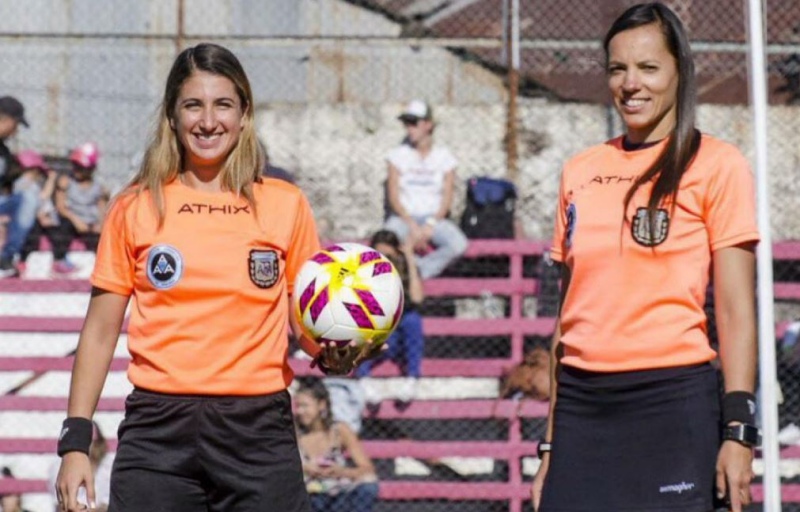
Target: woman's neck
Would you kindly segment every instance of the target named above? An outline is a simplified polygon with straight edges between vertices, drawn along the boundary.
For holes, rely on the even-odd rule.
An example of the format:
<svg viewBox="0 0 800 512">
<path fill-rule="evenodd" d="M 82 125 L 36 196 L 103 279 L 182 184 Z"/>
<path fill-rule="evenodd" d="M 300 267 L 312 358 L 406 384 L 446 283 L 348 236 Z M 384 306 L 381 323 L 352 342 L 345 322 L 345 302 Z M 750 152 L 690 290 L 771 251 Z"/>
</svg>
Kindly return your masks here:
<svg viewBox="0 0 800 512">
<path fill-rule="evenodd" d="M 179 174 L 179 178 L 184 185 L 191 188 L 207 192 L 222 192 L 222 184 L 219 171 L 187 169 Z"/>
<path fill-rule="evenodd" d="M 425 137 L 414 145 L 415 148 L 423 157 L 428 155 L 431 151 L 433 145 L 433 141 L 431 137 Z"/>
</svg>

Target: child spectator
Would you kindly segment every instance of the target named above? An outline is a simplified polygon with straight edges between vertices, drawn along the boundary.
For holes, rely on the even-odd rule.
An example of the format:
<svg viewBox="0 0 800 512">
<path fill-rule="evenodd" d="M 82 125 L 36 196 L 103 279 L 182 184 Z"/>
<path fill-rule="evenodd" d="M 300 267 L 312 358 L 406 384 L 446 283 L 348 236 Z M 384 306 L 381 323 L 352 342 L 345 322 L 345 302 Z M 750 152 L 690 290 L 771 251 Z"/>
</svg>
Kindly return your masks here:
<svg viewBox="0 0 800 512">
<path fill-rule="evenodd" d="M 95 252 L 101 230 L 108 198 L 107 190 L 96 180 L 94 175 L 99 157 L 99 152 L 95 143 L 85 143 L 74 149 L 69 156 L 72 166 L 72 174 L 58 177 L 55 195 L 55 204 L 59 217 L 59 225 L 53 232 L 54 273 L 69 274 L 77 269 L 66 257 L 70 245 L 75 238 L 80 238 L 89 250 Z"/>
<path fill-rule="evenodd" d="M 44 190 L 45 176 L 48 171 L 42 156 L 38 152 L 31 150 L 22 150 L 16 157 L 16 168 L 14 173 L 16 177 L 13 182 L 11 200 L 16 205 L 10 217 L 10 225 L 13 229 L 8 229 L 8 236 L 3 244 L 0 268 L 0 278 L 15 277 L 19 276 L 24 265 L 14 263 L 25 249 L 26 240 L 35 225 L 39 208 L 43 201 L 44 194 L 52 195 L 54 175 L 50 182 L 49 190 Z"/>
<path fill-rule="evenodd" d="M 405 299 L 403 314 L 396 329 L 387 341 L 388 348 L 376 358 L 363 363 L 355 370 L 358 378 L 368 376 L 375 365 L 389 359 L 396 363 L 401 369 L 405 378 L 397 388 L 395 394 L 400 402 L 409 402 L 415 398 L 418 379 L 421 374 L 421 363 L 423 358 L 425 341 L 423 331 L 420 310 L 424 295 L 421 277 L 416 265 L 415 259 L 409 243 L 401 244 L 399 237 L 391 230 L 379 230 L 373 236 L 370 245 L 389 259 L 400 274 L 404 289 Z M 364 386 L 367 403 L 374 404 L 379 402 L 381 398 L 373 388 Z"/>
<path fill-rule="evenodd" d="M 295 418 L 298 431 L 298 444 L 302 459 L 306 485 L 314 512 L 372 512 L 378 493 L 377 477 L 371 461 L 364 451 L 358 437 L 346 424 L 334 421 L 332 417 L 330 396 L 326 387 L 320 379 L 312 378 L 302 382 L 295 394 L 296 414 Z"/>
<path fill-rule="evenodd" d="M 24 274 L 26 260 L 28 255 L 37 249 L 41 236 L 58 223 L 58 219 L 52 199 L 57 173 L 48 168 L 41 154 L 33 150 L 22 150 L 17 156 L 21 174 L 14 184 L 14 191 L 23 198 L 21 207 L 18 214 L 24 213 L 32 219 L 32 225 L 20 250 L 20 261 L 17 266 L 18 274 Z"/>
</svg>

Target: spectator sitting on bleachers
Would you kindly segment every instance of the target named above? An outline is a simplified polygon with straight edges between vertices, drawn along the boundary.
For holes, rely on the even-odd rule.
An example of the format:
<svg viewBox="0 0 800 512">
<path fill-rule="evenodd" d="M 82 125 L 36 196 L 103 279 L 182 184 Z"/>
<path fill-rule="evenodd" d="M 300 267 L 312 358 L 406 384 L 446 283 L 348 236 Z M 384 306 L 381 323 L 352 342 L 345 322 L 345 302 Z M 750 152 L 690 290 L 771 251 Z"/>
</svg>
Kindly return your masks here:
<svg viewBox="0 0 800 512">
<path fill-rule="evenodd" d="M 406 136 L 402 144 L 387 155 L 388 175 L 386 190 L 389 212 L 384 228 L 396 232 L 401 241 L 411 245 L 416 251 L 426 253 L 418 258 L 419 270 L 423 280 L 437 276 L 453 261 L 465 252 L 468 244 L 467 239 L 458 226 L 448 218 L 452 202 L 457 161 L 446 147 L 434 144 L 433 135 L 435 125 L 431 106 L 421 100 L 414 100 L 408 104 L 399 118 L 406 130 Z M 434 250 L 428 252 L 431 244 Z"/>
<path fill-rule="evenodd" d="M 384 351 L 376 358 L 362 363 L 356 370 L 355 375 L 360 378 L 368 376 L 375 365 L 389 359 L 400 366 L 405 377 L 403 381 L 396 389 L 396 396 L 400 402 L 409 402 L 414 399 L 418 380 L 420 376 L 425 342 L 420 311 L 424 295 L 421 278 L 410 245 L 401 243 L 397 235 L 389 230 L 380 230 L 373 235 L 369 245 L 380 252 L 392 262 L 400 275 L 405 293 L 404 310 L 397 327 L 387 341 L 388 349 Z M 381 401 L 381 397 L 370 387 L 364 386 L 367 402 L 374 404 Z"/>
<path fill-rule="evenodd" d="M 306 484 L 313 512 L 371 512 L 378 494 L 377 477 L 371 461 L 364 451 L 357 435 L 344 423 L 334 422 L 332 418 L 330 397 L 326 387 L 320 379 L 310 378 L 301 382 L 294 396 L 296 407 L 296 422 L 298 433 L 298 445 L 301 455 Z"/>
<path fill-rule="evenodd" d="M 25 250 L 26 241 L 36 223 L 38 212 L 46 194 L 52 195 L 55 176 L 47 181 L 45 175 L 49 172 L 42 157 L 38 152 L 31 150 L 22 150 L 16 157 L 17 170 L 13 173 L 16 177 L 13 182 L 12 195 L 10 201 L 14 203 L 15 207 L 11 217 L 12 229 L 9 229 L 9 236 L 4 243 L 1 258 L 4 263 L 0 267 L 0 278 L 18 277 L 22 270 L 20 264 L 14 264 L 14 260 L 19 257 L 22 262 L 22 254 Z M 49 182 L 49 188 L 44 185 Z"/>
<path fill-rule="evenodd" d="M 17 493 L 0 495 L 0 512 L 28 512 L 22 505 L 22 496 Z M 5 479 L 12 479 L 15 477 L 9 467 L 4 466 L 0 471 L 0 475 Z"/>
<path fill-rule="evenodd" d="M 19 254 L 20 258 L 17 268 L 19 274 L 24 273 L 25 262 L 29 254 L 38 248 L 39 241 L 43 233 L 46 233 L 59 222 L 52 199 L 57 173 L 48 168 L 43 158 L 38 152 L 31 150 L 23 150 L 16 156 L 21 169 L 21 174 L 14 184 L 14 191 L 23 198 L 20 213 L 24 211 L 34 219 L 32 226 L 28 232 Z"/>
<path fill-rule="evenodd" d="M 31 215 L 26 216 L 22 204 L 22 197 L 18 194 L 13 192 L 13 184 L 18 176 L 15 159 L 5 142 L 16 134 L 19 125 L 28 126 L 24 113 L 24 108 L 21 102 L 15 98 L 8 96 L 0 97 L 0 229 L 0 277 L 12 277 L 18 274 L 14 260 L 24 241 L 26 235 L 33 223 L 33 219 Z"/>
<path fill-rule="evenodd" d="M 89 451 L 89 460 L 93 471 L 96 507 L 92 508 L 92 512 L 107 512 L 110 500 L 110 480 L 114 457 L 114 453 L 109 451 L 108 442 L 96 422 L 92 421 L 93 427 L 93 436 Z M 54 491 L 52 495 L 55 512 L 61 512 L 61 508 L 58 502 L 55 492 L 58 473 L 60 465 L 60 459 L 50 468 L 49 481 L 49 488 Z M 78 498 L 79 503 L 87 504 L 87 498 L 85 489 L 81 487 Z"/>
<path fill-rule="evenodd" d="M 86 143 L 79 146 L 72 151 L 69 158 L 72 163 L 72 175 L 63 175 L 58 178 L 55 195 L 55 204 L 60 218 L 59 224 L 52 237 L 54 262 L 53 271 L 59 274 L 68 274 L 76 270 L 75 266 L 67 260 L 66 256 L 70 245 L 75 238 L 81 238 L 88 250 L 96 251 L 105 213 L 108 197 L 107 190 L 95 179 L 95 171 L 99 157 L 97 146 L 93 143 Z"/>
</svg>

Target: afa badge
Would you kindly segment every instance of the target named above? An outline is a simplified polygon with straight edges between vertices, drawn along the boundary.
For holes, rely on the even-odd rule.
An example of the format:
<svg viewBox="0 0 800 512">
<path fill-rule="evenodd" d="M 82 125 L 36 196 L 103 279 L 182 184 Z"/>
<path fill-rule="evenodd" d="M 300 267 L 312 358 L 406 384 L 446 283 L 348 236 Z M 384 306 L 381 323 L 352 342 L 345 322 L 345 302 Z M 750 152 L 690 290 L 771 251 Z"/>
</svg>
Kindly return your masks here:
<svg viewBox="0 0 800 512">
<path fill-rule="evenodd" d="M 153 286 L 158 289 L 169 289 L 179 282 L 183 271 L 183 260 L 181 254 L 176 248 L 169 245 L 157 245 L 150 248 L 148 254 L 146 271 L 148 279 Z"/>
<path fill-rule="evenodd" d="M 633 239 L 639 244 L 646 247 L 653 247 L 662 243 L 667 239 L 670 222 L 669 214 L 667 210 L 663 209 L 656 210 L 652 224 L 653 231 L 651 234 L 651 224 L 649 220 L 648 212 L 647 208 L 640 207 L 637 210 L 631 226 L 631 234 Z"/>
<path fill-rule="evenodd" d="M 249 256 L 248 262 L 250 279 L 254 284 L 260 288 L 268 288 L 274 285 L 278 281 L 279 275 L 279 260 L 277 252 L 273 250 L 251 250 Z"/>
</svg>

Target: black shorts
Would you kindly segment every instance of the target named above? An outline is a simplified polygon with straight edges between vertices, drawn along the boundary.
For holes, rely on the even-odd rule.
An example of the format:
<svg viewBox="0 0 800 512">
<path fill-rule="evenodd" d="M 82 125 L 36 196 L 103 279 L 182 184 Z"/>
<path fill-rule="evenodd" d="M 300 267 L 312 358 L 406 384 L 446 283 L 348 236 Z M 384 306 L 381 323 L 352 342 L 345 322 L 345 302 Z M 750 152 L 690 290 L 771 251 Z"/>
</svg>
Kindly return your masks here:
<svg viewBox="0 0 800 512">
<path fill-rule="evenodd" d="M 268 395 L 227 397 L 168 395 L 135 389 L 127 398 L 125 417 L 119 428 L 119 443 L 111 478 L 110 512 L 209 512 L 310 512 L 310 506 L 305 488 L 288 391 Z"/>
<path fill-rule="evenodd" d="M 708 363 L 699 366 L 609 374 L 598 374 L 565 367 L 559 376 L 554 421 L 553 443 L 549 469 L 544 484 L 540 506 L 540 512 L 709 512 L 715 505 L 714 475 L 721 430 L 718 374 Z"/>
</svg>

